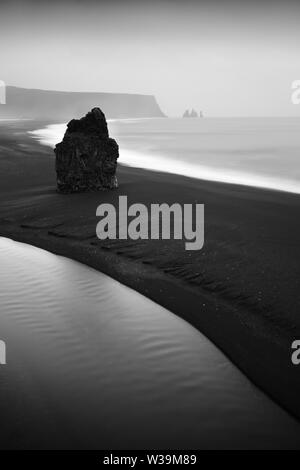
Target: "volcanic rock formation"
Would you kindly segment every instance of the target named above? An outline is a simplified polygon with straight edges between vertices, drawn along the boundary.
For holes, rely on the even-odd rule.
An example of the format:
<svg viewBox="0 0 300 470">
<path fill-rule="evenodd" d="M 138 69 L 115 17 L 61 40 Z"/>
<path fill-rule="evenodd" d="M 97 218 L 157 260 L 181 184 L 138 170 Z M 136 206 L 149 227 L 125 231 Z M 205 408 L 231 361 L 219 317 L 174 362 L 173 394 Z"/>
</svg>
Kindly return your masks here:
<svg viewBox="0 0 300 470">
<path fill-rule="evenodd" d="M 58 192 L 65 193 L 95 191 L 117 188 L 117 180 L 116 175 L 117 161 L 119 154 L 117 142 L 109 136 L 106 119 L 104 113 L 98 108 L 93 108 L 86 116 L 78 120 L 74 119 L 69 122 L 62 142 L 56 145 L 55 149 L 56 161 L 57 185 Z"/>
</svg>

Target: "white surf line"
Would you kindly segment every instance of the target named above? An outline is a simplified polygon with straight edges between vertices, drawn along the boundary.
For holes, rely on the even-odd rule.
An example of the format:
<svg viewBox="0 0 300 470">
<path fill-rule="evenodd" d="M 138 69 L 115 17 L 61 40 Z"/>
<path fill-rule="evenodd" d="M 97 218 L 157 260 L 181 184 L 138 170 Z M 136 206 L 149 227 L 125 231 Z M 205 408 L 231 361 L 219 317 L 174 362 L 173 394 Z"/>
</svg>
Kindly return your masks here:
<svg viewBox="0 0 300 470">
<path fill-rule="evenodd" d="M 211 168 L 207 166 L 168 158 L 162 155 L 158 155 L 148 154 L 134 150 L 121 148 L 119 162 L 124 165 L 137 168 L 141 168 L 153 171 L 158 171 L 166 173 L 175 174 L 202 180 L 232 184 L 286 192 L 296 194 L 300 194 L 300 183 L 295 180 L 283 179 L 276 177 L 271 177 L 245 172 L 220 168 Z M 67 126 L 66 122 L 61 124 L 52 124 L 44 128 L 28 132 L 32 137 L 38 140 L 41 144 L 54 148 L 56 144 L 62 140 Z M 118 120 L 107 120 L 112 122 Z"/>
</svg>

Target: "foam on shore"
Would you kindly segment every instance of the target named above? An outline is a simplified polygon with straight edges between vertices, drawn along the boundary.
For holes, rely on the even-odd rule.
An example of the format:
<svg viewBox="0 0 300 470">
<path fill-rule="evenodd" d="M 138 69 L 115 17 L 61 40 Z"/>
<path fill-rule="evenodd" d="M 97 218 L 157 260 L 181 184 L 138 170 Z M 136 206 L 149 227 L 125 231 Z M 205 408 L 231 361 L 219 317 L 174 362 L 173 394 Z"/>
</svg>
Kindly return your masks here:
<svg viewBox="0 0 300 470">
<path fill-rule="evenodd" d="M 139 151 L 121 147 L 119 163 L 132 167 L 141 168 L 153 171 L 157 171 L 181 175 L 204 180 L 268 189 L 300 194 L 300 186 L 299 181 L 288 178 L 280 177 L 276 175 L 268 176 L 265 174 L 252 173 L 249 171 L 233 169 L 227 169 L 223 167 L 210 166 L 199 163 L 194 163 L 164 156 L 156 152 L 152 153 L 143 149 Z M 29 133 L 42 144 L 54 148 L 56 144 L 62 140 L 66 129 L 67 123 L 49 125 L 45 128 L 32 131 Z"/>
</svg>

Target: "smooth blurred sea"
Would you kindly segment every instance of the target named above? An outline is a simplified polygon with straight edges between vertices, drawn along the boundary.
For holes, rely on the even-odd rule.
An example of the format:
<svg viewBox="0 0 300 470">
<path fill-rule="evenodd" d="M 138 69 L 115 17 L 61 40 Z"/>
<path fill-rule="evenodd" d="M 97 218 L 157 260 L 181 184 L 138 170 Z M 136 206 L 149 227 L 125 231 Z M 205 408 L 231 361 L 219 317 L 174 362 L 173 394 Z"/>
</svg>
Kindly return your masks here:
<svg viewBox="0 0 300 470">
<path fill-rule="evenodd" d="M 162 307 L 105 275 L 74 261 L 31 246 L 0 238 L 0 333 L 7 346 L 7 365 L 1 366 L 0 387 L 0 442 L 17 448 L 164 449 L 267 448 L 300 448 L 300 424 L 259 390 L 204 336 L 189 324 Z M 203 307 L 199 304 L 199 316 Z"/>
<path fill-rule="evenodd" d="M 201 179 L 286 191 L 300 194 L 300 118 L 206 118 L 202 119 L 151 118 L 147 119 L 135 119 L 109 120 L 110 135 L 117 140 L 120 148 L 120 163 L 131 166 L 179 174 Z M 32 135 L 44 144 L 52 146 L 61 141 L 67 124 L 58 124 L 34 131 Z"/>
</svg>

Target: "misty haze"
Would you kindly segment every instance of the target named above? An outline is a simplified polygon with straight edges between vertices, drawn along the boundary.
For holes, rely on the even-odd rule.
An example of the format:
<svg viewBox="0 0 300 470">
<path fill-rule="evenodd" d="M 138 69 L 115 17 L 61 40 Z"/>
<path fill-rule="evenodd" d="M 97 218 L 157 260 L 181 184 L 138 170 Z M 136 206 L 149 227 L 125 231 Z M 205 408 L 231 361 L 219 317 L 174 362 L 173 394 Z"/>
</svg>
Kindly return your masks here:
<svg viewBox="0 0 300 470">
<path fill-rule="evenodd" d="M 102 2 L 5 0 L 0 4 L 0 203 L 0 450 L 70 450 L 76 459 L 75 450 L 97 450 L 97 464 L 124 464 L 125 454 L 132 468 L 147 461 L 149 451 L 164 463 L 199 463 L 201 450 L 234 449 L 300 449 L 300 319 L 300 197 L 300 109 L 297 86 L 300 79 L 300 6 L 298 2 L 260 2 L 169 0 L 142 2 L 135 0 Z M 201 208 L 201 232 L 193 216 Z M 126 217 L 121 210 L 121 202 L 126 200 Z"/>
</svg>

